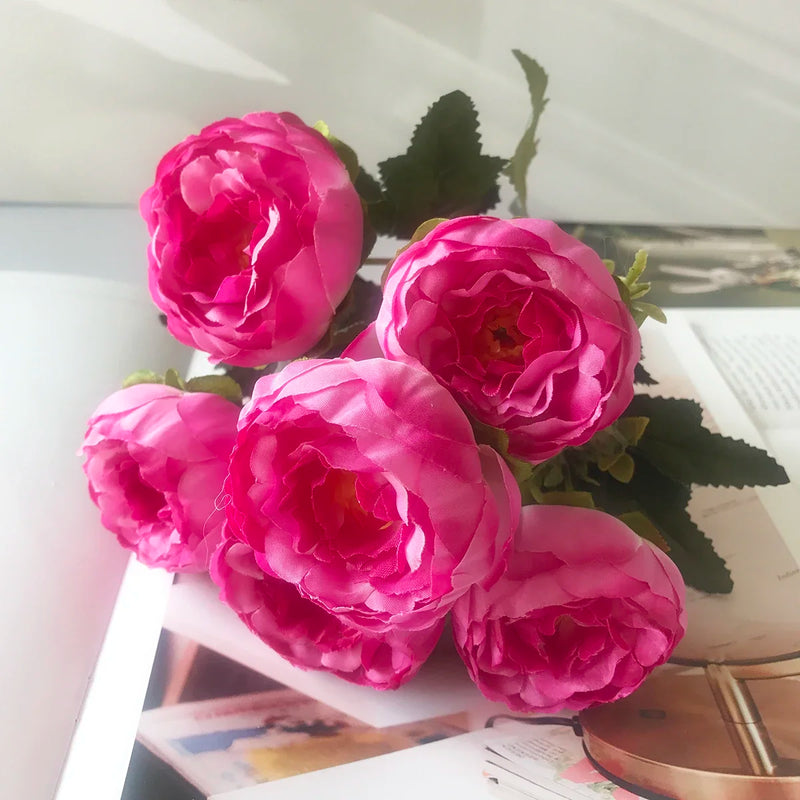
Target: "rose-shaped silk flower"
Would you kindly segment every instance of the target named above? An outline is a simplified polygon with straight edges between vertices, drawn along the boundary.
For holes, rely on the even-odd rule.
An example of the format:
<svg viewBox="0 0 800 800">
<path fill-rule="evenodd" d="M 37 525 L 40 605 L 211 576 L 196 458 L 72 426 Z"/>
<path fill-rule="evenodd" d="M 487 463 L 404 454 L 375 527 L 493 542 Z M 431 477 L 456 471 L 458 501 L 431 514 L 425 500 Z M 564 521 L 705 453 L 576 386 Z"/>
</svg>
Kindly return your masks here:
<svg viewBox="0 0 800 800">
<path fill-rule="evenodd" d="M 633 397 L 633 371 L 640 354 L 639 332 L 609 273 L 596 253 L 549 221 L 529 219 L 506 220 L 472 216 L 445 221 L 397 256 L 389 271 L 384 288 L 384 299 L 375 324 L 379 346 L 389 359 L 420 361 L 481 422 L 504 429 L 510 437 L 510 453 L 534 462 L 544 461 L 566 447 L 583 444 L 598 430 L 615 421 Z"/>
<path fill-rule="evenodd" d="M 221 589 L 221 599 L 234 609 L 247 626 L 270 647 L 295 666 L 329 671 L 351 682 L 380 689 L 395 689 L 414 676 L 430 654 L 439 638 L 444 624 L 444 618 L 426 630 L 416 631 L 391 630 L 376 634 L 370 634 L 345 625 L 340 618 L 300 595 L 295 585 L 271 576 L 259 567 L 256 554 L 244 543 L 227 538 L 212 558 L 211 575 Z"/>
<path fill-rule="evenodd" d="M 291 113 L 263 113 L 216 122 L 172 148 L 159 163 L 154 185 L 143 194 L 140 206 L 152 239 L 149 254 L 149 288 L 156 305 L 165 313 L 169 330 L 179 341 L 209 353 L 213 360 L 244 366 L 257 366 L 302 355 L 323 336 L 337 306 L 346 295 L 360 263 L 363 229 L 361 203 L 344 166 L 326 139 Z"/>
<path fill-rule="evenodd" d="M 239 407 L 215 394 L 186 392 L 159 384 L 139 384 L 116 392 L 101 403 L 90 419 L 82 450 L 86 458 L 83 468 L 88 479 L 90 496 L 100 510 L 103 525 L 115 534 L 123 546 L 134 551 L 138 559 L 149 566 L 162 567 L 170 571 L 202 571 L 208 568 L 210 557 L 220 540 L 225 514 L 214 505 L 225 480 L 228 458 L 234 443 Z"/>
<path fill-rule="evenodd" d="M 257 551 L 260 565 L 280 579 L 295 584 L 300 594 L 340 617 L 345 623 L 374 633 L 395 628 L 423 630 L 445 615 L 454 601 L 476 582 L 490 583 L 499 576 L 519 516 L 520 492 L 502 459 L 489 447 L 478 447 L 466 417 L 446 390 L 421 368 L 381 359 L 358 361 L 331 359 L 299 361 L 257 381 L 251 401 L 242 411 L 226 484 L 228 526 L 233 536 Z"/>
<path fill-rule="evenodd" d="M 578 710 L 627 696 L 642 683 L 648 672 L 667 659 L 686 630 L 685 587 L 676 566 L 663 552 L 638 536 L 621 521 L 600 511 L 544 505 L 524 507 L 505 575 L 487 592 L 478 586 L 453 607 L 453 627 L 456 644 L 474 681 L 488 698 L 498 700 L 519 711 Z"/>
</svg>

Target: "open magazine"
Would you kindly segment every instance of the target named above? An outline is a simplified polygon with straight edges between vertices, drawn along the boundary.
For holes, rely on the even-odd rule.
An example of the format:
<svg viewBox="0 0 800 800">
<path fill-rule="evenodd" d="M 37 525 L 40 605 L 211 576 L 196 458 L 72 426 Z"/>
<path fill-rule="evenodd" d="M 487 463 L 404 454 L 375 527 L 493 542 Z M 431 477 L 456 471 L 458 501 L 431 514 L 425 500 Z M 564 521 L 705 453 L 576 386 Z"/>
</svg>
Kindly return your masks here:
<svg viewBox="0 0 800 800">
<path fill-rule="evenodd" d="M 647 368 L 660 380 L 656 392 L 687 396 L 697 392 L 719 429 L 758 444 L 761 433 L 796 482 L 800 477 L 800 372 L 796 361 L 800 346 L 800 290 L 796 284 L 797 239 L 783 232 L 584 226 L 584 239 L 591 244 L 599 236 L 601 254 L 624 265 L 640 247 L 649 249 L 655 302 L 665 305 L 671 322 L 665 329 L 651 324 L 645 327 Z M 697 492 L 692 510 L 736 572 L 737 588 L 731 597 L 693 596 L 691 603 L 703 606 L 678 655 L 691 665 L 705 661 L 787 663 L 800 649 L 797 599 L 800 589 L 800 548 L 797 537 L 797 487 Z M 169 629 L 269 675 L 294 690 L 370 728 L 390 729 L 471 710 L 467 730 L 482 726 L 482 719 L 499 710 L 486 708 L 454 653 L 444 646 L 427 670 L 396 693 L 381 693 L 343 683 L 330 676 L 296 670 L 276 657 L 215 600 L 214 586 L 180 582 L 171 588 L 167 621 Z M 126 734 L 117 723 L 120 698 L 137 696 L 130 666 L 152 647 L 160 629 L 167 584 L 154 586 L 155 579 L 167 576 L 131 569 L 135 581 L 114 613 L 119 622 L 105 644 L 119 643 L 116 659 L 98 663 L 64 775 L 72 778 L 81 753 L 82 777 L 63 782 L 59 800 L 83 796 L 63 787 L 100 786 L 99 773 L 124 764 Z M 347 766 L 360 771 L 373 761 L 429 752 L 455 753 L 455 742 L 468 737 L 479 754 L 454 756 L 483 798 L 489 788 L 481 774 L 484 757 L 480 730 L 441 742 L 369 758 Z M 240 789 L 245 791 L 288 791 L 294 781 L 328 780 L 343 765 Z M 800 760 L 796 736 L 777 719 L 772 722 L 780 758 Z M 83 693 L 65 711 L 64 743 Z M 96 754 L 114 739 L 117 760 Z M 744 677 L 754 696 L 769 684 Z M 174 754 L 163 749 L 159 758 L 179 771 Z M 109 379 L 119 380 L 118 363 L 105 364 Z M 156 337 L 164 338 L 162 330 L 144 314 Z M 672 311 L 675 306 L 703 306 L 695 311 Z M 132 623 L 142 627 L 141 637 L 130 635 Z M 92 669 L 89 663 L 80 676 L 85 684 Z M 729 736 L 723 724 L 713 736 Z M 365 785 L 358 779 L 352 798 Z M 538 737 L 538 731 L 526 730 L 521 735 Z M 555 728 L 558 738 L 572 732 Z M 797 682 L 789 673 L 779 680 Z M 214 700 L 224 702 L 233 690 Z M 772 700 L 761 703 L 772 712 Z M 110 787 L 103 796 L 117 796 Z M 797 713 L 789 701 L 786 712 Z M 81 734 L 91 728 L 94 738 Z M 146 675 L 136 678 L 144 686 Z"/>
<path fill-rule="evenodd" d="M 295 688 L 296 692 L 213 701 L 207 708 L 230 712 L 232 728 L 215 727 L 190 704 L 146 712 L 141 721 L 140 740 L 204 791 L 226 800 L 248 800 L 318 796 L 352 798 L 373 796 L 377 779 L 389 783 L 381 797 L 433 796 L 431 770 L 439 770 L 460 793 L 440 796 L 525 798 L 589 798 L 672 797 L 685 800 L 726 797 L 726 787 L 652 785 L 638 767 L 661 762 L 660 772 L 689 770 L 738 778 L 753 775 L 753 767 L 740 758 L 740 750 L 755 741 L 772 748 L 786 780 L 800 781 L 800 771 L 790 766 L 800 762 L 800 731 L 794 721 L 800 711 L 800 606 L 800 541 L 795 523 L 800 516 L 800 494 L 794 486 L 763 489 L 698 489 L 690 507 L 732 569 L 736 587 L 730 596 L 709 596 L 690 590 L 690 627 L 673 664 L 658 671 L 633 697 L 580 716 L 581 734 L 559 725 L 482 728 L 486 719 L 505 709 L 480 707 L 479 693 L 459 695 L 464 669 L 454 652 L 443 647 L 438 659 L 435 692 L 415 688 L 415 682 L 394 693 L 346 685 L 329 676 L 273 666 L 264 645 L 215 604 L 213 587 L 190 581 L 177 584 L 167 621 L 173 632 L 194 637 L 208 647 L 231 655 Z M 674 312 L 669 326 L 645 329 L 646 368 L 660 381 L 651 391 L 669 396 L 697 396 L 706 408 L 709 425 L 759 444 L 759 432 L 723 377 L 700 340 L 704 317 Z M 286 714 L 310 714 L 345 724 L 342 746 L 296 740 L 289 750 L 279 752 L 275 729 L 262 730 L 264 715 L 257 702 L 282 703 L 286 697 Z M 733 710 L 717 700 L 716 690 L 747 694 L 762 718 L 743 741 L 729 721 Z M 240 730 L 220 752 L 197 754 L 169 745 L 169 740 L 208 741 L 202 737 L 220 730 Z M 209 781 L 229 758 L 238 759 L 239 789 Z M 607 756 L 612 748 L 626 752 L 627 761 L 617 762 Z M 208 774 L 202 773 L 201 760 L 221 759 Z M 271 760 L 258 760 L 251 751 L 270 750 Z M 445 706 L 456 716 L 435 720 Z M 419 744 L 447 732 L 447 741 Z M 709 664 L 724 666 L 724 675 L 709 669 Z M 791 325 L 800 311 L 792 311 L 785 324 Z M 335 750 L 339 767 L 326 759 Z M 760 800 L 770 794 L 742 794 Z M 470 710 L 459 718 L 458 708 Z"/>
<path fill-rule="evenodd" d="M 400 750 L 464 733 L 468 728 L 468 716 L 463 714 L 377 729 L 288 688 L 163 707 L 144 712 L 137 737 L 145 746 L 163 759 L 206 795 L 258 784 Z"/>
</svg>

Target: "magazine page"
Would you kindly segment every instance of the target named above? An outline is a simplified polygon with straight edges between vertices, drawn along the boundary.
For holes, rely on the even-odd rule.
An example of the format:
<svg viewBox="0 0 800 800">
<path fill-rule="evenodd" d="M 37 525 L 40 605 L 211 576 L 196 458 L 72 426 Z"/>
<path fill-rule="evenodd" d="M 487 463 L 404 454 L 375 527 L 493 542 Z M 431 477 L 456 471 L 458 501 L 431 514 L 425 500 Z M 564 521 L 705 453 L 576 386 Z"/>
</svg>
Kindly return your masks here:
<svg viewBox="0 0 800 800">
<path fill-rule="evenodd" d="M 580 738 L 569 728 L 553 725 L 532 726 L 511 722 L 494 729 L 483 729 L 412 749 L 248 789 L 216 795 L 211 800 L 298 800 L 315 796 L 339 800 L 376 795 L 378 786 L 383 800 L 403 800 L 410 797 L 455 798 L 462 800 L 511 800 L 634 800 L 639 796 L 617 786 L 595 769 L 585 755 Z"/>
<path fill-rule="evenodd" d="M 683 226 L 662 226 L 589 224 L 564 226 L 599 253 L 602 258 L 613 260 L 622 272 L 631 264 L 637 251 L 642 249 L 648 252 L 647 279 L 652 288 L 647 300 L 663 307 L 742 307 L 761 308 L 800 305 L 800 232 L 793 230 L 769 230 L 754 228 L 710 228 Z"/>
<path fill-rule="evenodd" d="M 205 794 L 210 795 L 372 757 L 460 734 L 467 730 L 468 716 L 464 714 L 380 729 L 375 729 L 347 715 L 289 689 L 276 690 L 163 707 L 144 712 L 139 728 L 138 739 Z"/>
<path fill-rule="evenodd" d="M 800 309 L 772 309 L 768 314 L 754 309 L 704 309 L 683 313 L 728 385 L 751 418 L 796 485 L 800 487 Z"/>
<path fill-rule="evenodd" d="M 191 640 L 165 631 L 158 649 L 121 800 L 148 800 L 156 795 L 178 800 L 195 800 L 217 793 L 274 782 L 293 776 L 369 758 L 463 734 L 485 726 L 487 711 L 472 711 L 377 728 L 266 677 Z"/>
<path fill-rule="evenodd" d="M 800 515 L 800 494 L 793 485 L 777 487 L 745 488 L 694 487 L 689 512 L 711 540 L 733 575 L 734 591 L 727 595 L 709 595 L 689 589 L 689 629 L 674 655 L 681 658 L 700 661 L 775 658 L 800 651 L 800 605 L 795 601 L 800 591 L 800 547 L 795 524 Z M 685 318 L 673 312 L 668 326 L 646 326 L 642 332 L 646 366 L 659 383 L 649 388 L 657 396 L 695 398 L 703 404 L 706 424 L 729 435 L 763 447 L 762 437 L 718 371 Z"/>
<path fill-rule="evenodd" d="M 633 718 L 647 721 L 650 741 L 667 750 L 691 741 L 701 763 L 730 774 L 741 770 L 722 711 L 716 705 L 707 672 L 709 662 L 729 664 L 733 680 L 745 684 L 773 734 L 773 743 L 783 758 L 800 758 L 800 746 L 793 722 L 798 705 L 794 700 L 799 683 L 792 673 L 793 658 L 800 652 L 800 612 L 796 600 L 800 586 L 800 548 L 796 533 L 800 497 L 793 486 L 762 489 L 695 488 L 690 511 L 730 567 L 736 587 L 730 595 L 709 595 L 689 590 L 689 629 L 675 656 L 683 665 L 659 670 L 633 698 L 647 704 L 644 718 L 636 705 Z M 227 798 L 306 797 L 324 793 L 326 797 L 369 797 L 378 775 L 390 798 L 435 790 L 444 796 L 475 797 L 592 797 L 628 798 L 636 781 L 626 781 L 626 776 L 598 774 L 585 758 L 584 745 L 568 728 L 524 728 L 514 736 L 523 743 L 487 754 L 482 749 L 502 732 L 478 732 L 329 769 L 316 754 L 312 760 L 318 770 L 222 794 Z M 659 382 L 651 388 L 654 394 L 697 398 L 704 405 L 707 425 L 759 445 L 759 432 L 718 371 L 686 318 L 676 311 L 669 327 L 651 325 L 643 329 L 647 368 Z M 393 735 L 410 697 L 434 698 L 431 708 L 467 709 L 458 687 L 467 676 L 455 653 L 443 642 L 435 694 L 427 694 L 422 673 L 399 691 L 381 693 L 344 683 L 326 674 L 297 671 L 308 683 L 292 687 L 306 697 L 296 699 L 297 708 L 312 708 L 324 701 L 336 719 L 350 719 L 351 730 L 374 729 L 363 709 L 382 704 L 386 714 L 376 735 Z M 214 586 L 196 578 L 175 585 L 166 624 L 180 634 L 192 630 L 194 639 L 265 675 L 278 679 L 284 666 L 217 600 Z M 190 708 L 145 713 L 140 727 L 140 739 L 186 777 L 194 773 L 190 762 L 197 754 L 180 752 L 167 741 L 209 733 Z M 240 717 L 222 730 L 242 730 L 246 735 L 223 738 L 231 752 L 215 754 L 212 758 L 242 757 L 237 748 L 259 748 L 247 735 L 264 726 Z M 645 739 L 630 720 L 608 722 L 613 731 L 637 731 L 635 738 Z M 468 731 L 502 708 L 469 715 Z M 228 695 L 218 690 L 211 699 L 224 710 Z M 158 736 L 147 733 L 150 718 L 160 727 Z M 565 793 L 566 780 L 575 782 L 578 794 Z M 210 790 L 209 776 L 191 778 Z M 539 783 L 533 790 L 518 781 L 530 782 L 533 774 Z M 355 713 L 342 709 L 346 697 Z M 131 794 L 124 800 L 138 800 L 147 796 Z M 625 711 L 624 702 L 607 707 Z M 471 701 L 481 700 L 473 686 Z M 682 681 L 676 690 L 671 681 Z"/>
<path fill-rule="evenodd" d="M 3 394 L 4 423 L 0 428 L 0 501 L 6 511 L 3 555 L 7 566 L 0 596 L 0 637 L 9 656 L 0 663 L 0 684 L 4 690 L 0 748 L 6 763 L 14 766 L 3 785 L 7 797 L 53 797 L 97 661 L 129 557 L 102 525 L 88 494 L 78 452 L 89 416 L 102 398 L 118 388 L 124 376 L 147 363 L 155 369 L 186 366 L 189 351 L 170 338 L 160 323 L 143 286 L 133 287 L 94 278 L 38 272 L 0 271 L 3 312 L 0 316 L 0 338 L 5 344 L 3 365 L 7 376 Z"/>
<path fill-rule="evenodd" d="M 691 325 L 722 375 L 759 429 L 800 428 L 800 309 L 775 309 L 767 313 L 746 309 L 727 310 L 710 309 L 688 314 Z"/>
</svg>

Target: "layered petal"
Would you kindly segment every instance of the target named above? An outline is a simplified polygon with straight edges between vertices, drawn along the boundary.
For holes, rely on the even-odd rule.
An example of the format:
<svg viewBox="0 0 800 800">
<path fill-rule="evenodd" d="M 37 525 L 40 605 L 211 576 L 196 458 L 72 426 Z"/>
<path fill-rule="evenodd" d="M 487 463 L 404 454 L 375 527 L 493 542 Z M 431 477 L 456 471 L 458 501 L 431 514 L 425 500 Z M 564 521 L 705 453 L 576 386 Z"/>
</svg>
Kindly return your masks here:
<svg viewBox="0 0 800 800">
<path fill-rule="evenodd" d="M 324 137 L 290 113 L 263 113 L 216 122 L 177 145 L 159 163 L 154 184 L 142 196 L 140 208 L 151 236 L 149 252 L 149 288 L 155 304 L 166 314 L 169 331 L 183 343 L 209 353 L 213 360 L 244 366 L 257 366 L 302 355 L 322 337 L 336 309 L 348 291 L 360 261 L 363 230 L 361 203 L 342 162 Z"/>
<path fill-rule="evenodd" d="M 395 689 L 412 678 L 429 656 L 440 636 L 444 623 L 443 617 L 427 629 L 410 631 L 394 630 L 373 634 L 348 626 L 341 618 L 301 595 L 296 586 L 272 575 L 259 565 L 256 553 L 244 543 L 228 537 L 215 554 L 211 567 L 212 578 L 220 587 L 222 600 L 232 607 L 249 628 L 277 653 L 297 667 L 327 671 L 351 682 L 380 689 Z"/>
<path fill-rule="evenodd" d="M 374 333 L 386 358 L 425 365 L 455 396 L 461 405 L 482 422 L 506 430 L 511 454 L 538 463 L 568 447 L 583 444 L 598 430 L 614 422 L 633 397 L 633 370 L 641 352 L 638 330 L 611 277 L 597 254 L 549 221 L 529 219 L 504 220 L 488 217 L 464 217 L 446 221 L 399 254 L 389 270 Z"/>
<path fill-rule="evenodd" d="M 260 566 L 282 580 L 295 584 L 300 594 L 355 627 L 371 632 L 430 628 L 475 583 L 491 584 L 500 575 L 520 511 L 519 491 L 504 463 L 491 449 L 477 447 L 469 422 L 450 395 L 423 369 L 383 359 L 302 360 L 258 381 L 251 400 L 243 409 L 226 487 L 228 523 L 232 536 L 255 550 Z"/>
<path fill-rule="evenodd" d="M 214 394 L 202 393 L 186 394 L 172 387 L 156 384 L 140 384 L 118 391 L 102 402 L 90 419 L 81 452 L 85 456 L 84 471 L 88 479 L 90 496 L 100 510 L 102 524 L 115 534 L 122 545 L 132 550 L 143 563 L 173 571 L 202 571 L 207 569 L 210 558 L 220 539 L 224 513 L 217 504 L 227 471 L 227 463 L 235 438 L 239 407 Z"/>
<path fill-rule="evenodd" d="M 668 658 L 686 629 L 685 588 L 675 564 L 660 550 L 639 537 L 618 519 L 598 511 L 545 505 L 525 507 L 505 574 L 491 588 L 476 587 L 453 606 L 453 627 L 456 643 L 473 679 L 486 696 L 519 711 L 553 711 L 565 708 L 576 710 L 625 697 L 638 687 L 650 671 Z"/>
</svg>

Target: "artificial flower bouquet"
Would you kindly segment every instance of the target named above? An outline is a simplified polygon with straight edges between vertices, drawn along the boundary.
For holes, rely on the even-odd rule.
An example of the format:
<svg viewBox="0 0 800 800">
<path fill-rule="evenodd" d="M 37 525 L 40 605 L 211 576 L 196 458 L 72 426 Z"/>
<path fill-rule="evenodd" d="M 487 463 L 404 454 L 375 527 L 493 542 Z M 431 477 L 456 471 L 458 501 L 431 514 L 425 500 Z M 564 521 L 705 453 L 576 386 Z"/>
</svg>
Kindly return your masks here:
<svg viewBox="0 0 800 800">
<path fill-rule="evenodd" d="M 553 222 L 527 217 L 527 179 L 548 79 L 536 62 L 515 50 L 528 82 L 534 114 L 511 160 L 483 154 L 472 101 L 459 91 L 441 97 L 418 124 L 407 152 L 382 162 L 375 179 L 322 122 L 312 129 L 291 113 L 256 113 L 216 122 L 177 145 L 162 160 L 140 206 L 150 233 L 148 286 L 171 334 L 220 365 L 214 374 L 185 381 L 177 374 L 136 373 L 93 413 L 82 449 L 89 490 L 106 526 L 147 565 L 174 571 L 209 571 L 224 601 L 270 647 L 298 667 L 325 670 L 357 683 L 390 690 L 413 678 L 450 621 L 455 644 L 479 690 L 517 710 L 579 709 L 626 696 L 674 650 L 686 627 L 684 581 L 708 592 L 731 591 L 731 576 L 686 510 L 692 485 L 781 484 L 787 477 L 766 453 L 705 430 L 697 404 L 633 390 L 652 381 L 640 364 L 639 324 L 662 312 L 644 302 L 644 253 L 623 274 Z M 378 286 L 357 275 L 378 235 L 397 237 L 402 245 Z M 484 215 L 499 201 L 498 181 L 504 173 L 517 191 L 514 219 Z"/>
</svg>

